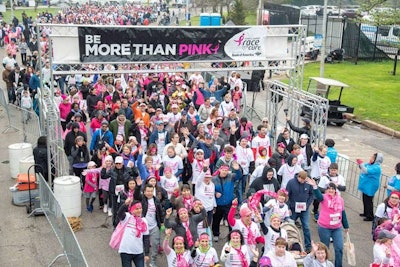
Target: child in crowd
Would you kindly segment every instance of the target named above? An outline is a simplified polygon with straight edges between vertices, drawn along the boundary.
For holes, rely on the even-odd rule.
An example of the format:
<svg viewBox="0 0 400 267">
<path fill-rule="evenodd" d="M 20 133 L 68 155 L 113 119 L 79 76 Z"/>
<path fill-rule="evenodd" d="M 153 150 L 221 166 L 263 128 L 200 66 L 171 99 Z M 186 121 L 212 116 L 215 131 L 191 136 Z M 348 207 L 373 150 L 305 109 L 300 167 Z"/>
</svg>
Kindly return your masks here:
<svg viewBox="0 0 400 267">
<path fill-rule="evenodd" d="M 164 169 L 164 175 L 160 177 L 160 186 L 166 190 L 168 195 L 168 199 L 171 199 L 172 194 L 177 191 L 179 191 L 179 186 L 178 179 L 172 173 L 172 172 L 171 168 L 168 167 Z"/>
<path fill-rule="evenodd" d="M 86 173 L 84 172 L 81 174 L 85 176 L 85 182 L 83 190 L 83 194 L 86 201 L 86 207 L 87 211 L 91 213 L 93 210 L 93 204 L 96 198 L 98 190 L 98 185 L 99 173 L 97 172 L 88 172 Z M 92 161 L 90 161 L 87 166 L 88 170 L 97 168 L 96 167 L 96 163 Z"/>
<path fill-rule="evenodd" d="M 264 222 L 267 227 L 270 226 L 270 217 L 274 214 L 280 215 L 279 216 L 282 222 L 283 221 L 289 221 L 290 219 L 290 211 L 286 203 L 288 200 L 288 193 L 285 189 L 281 188 L 283 189 L 278 190 L 276 198 L 273 198 L 268 201 L 265 205 L 264 211 L 265 213 Z"/>
</svg>

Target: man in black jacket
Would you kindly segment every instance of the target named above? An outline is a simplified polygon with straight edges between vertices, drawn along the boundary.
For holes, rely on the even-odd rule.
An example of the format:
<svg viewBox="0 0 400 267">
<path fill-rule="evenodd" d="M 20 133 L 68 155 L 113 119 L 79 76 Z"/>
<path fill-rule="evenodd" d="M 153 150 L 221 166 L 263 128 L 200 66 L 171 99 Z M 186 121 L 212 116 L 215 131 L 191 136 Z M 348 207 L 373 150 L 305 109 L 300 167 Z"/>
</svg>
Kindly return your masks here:
<svg viewBox="0 0 400 267">
<path fill-rule="evenodd" d="M 163 210 L 159 199 L 154 196 L 154 187 L 149 184 L 145 184 L 143 194 L 141 198 L 142 208 L 142 217 L 146 218 L 148 223 L 148 227 L 150 239 L 151 255 L 151 259 L 150 263 L 152 267 L 157 267 L 157 261 L 158 249 L 160 245 L 160 230 L 163 225 L 165 215 Z"/>
<path fill-rule="evenodd" d="M 280 189 L 280 185 L 278 181 L 274 176 L 274 172 L 273 168 L 266 166 L 265 166 L 263 170 L 263 172 L 261 176 L 256 178 L 250 185 L 250 189 L 253 189 L 255 193 L 256 192 L 260 190 L 266 189 L 270 191 L 271 192 L 276 192 Z M 265 195 L 265 197 L 261 199 L 261 202 L 263 206 L 269 199 L 269 197 Z"/>
</svg>

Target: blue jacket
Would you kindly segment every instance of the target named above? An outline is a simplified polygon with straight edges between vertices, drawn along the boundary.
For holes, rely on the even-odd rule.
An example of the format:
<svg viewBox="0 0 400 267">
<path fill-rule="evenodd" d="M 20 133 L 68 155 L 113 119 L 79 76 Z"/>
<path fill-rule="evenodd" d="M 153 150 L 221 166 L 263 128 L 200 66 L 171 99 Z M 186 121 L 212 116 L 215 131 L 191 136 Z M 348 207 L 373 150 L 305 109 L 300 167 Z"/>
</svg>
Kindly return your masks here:
<svg viewBox="0 0 400 267">
<path fill-rule="evenodd" d="M 136 163 L 136 165 L 138 168 L 140 176 L 143 182 L 145 182 L 148 177 L 150 176 L 150 172 L 148 171 L 146 167 L 143 163 L 143 154 L 139 154 Z"/>
<path fill-rule="evenodd" d="M 326 157 L 327 155 L 330 159 L 332 164 L 333 163 L 336 163 L 336 161 L 338 154 L 337 150 L 333 147 L 329 147 L 328 146 L 327 151 Z"/>
<path fill-rule="evenodd" d="M 232 202 L 234 198 L 234 187 L 235 181 L 239 180 L 242 178 L 242 174 L 241 169 L 237 170 L 233 173 L 224 178 L 220 178 L 219 175 L 213 177 L 212 180 L 215 186 L 215 190 L 216 194 L 218 192 L 222 194 L 220 198 L 216 198 L 216 202 L 218 206 L 230 205 Z"/>
<path fill-rule="evenodd" d="M 288 192 L 289 201 L 288 205 L 290 209 L 294 212 L 296 202 L 306 202 L 307 208 L 308 209 L 314 199 L 313 188 L 312 186 L 306 183 L 300 183 L 297 178 L 297 176 L 294 177 L 296 178 L 291 179 L 288 183 L 286 187 L 286 189 Z"/>
<path fill-rule="evenodd" d="M 97 129 L 93 134 L 90 146 L 90 151 L 93 151 L 98 148 L 98 142 L 101 141 L 102 130 L 101 129 Z M 111 146 L 115 145 L 114 144 L 114 138 L 112 133 L 110 132 L 112 131 L 107 130 L 104 134 L 102 141 L 106 142 L 107 143 Z"/>
<path fill-rule="evenodd" d="M 199 88 L 200 92 L 203 94 L 204 98 L 204 99 L 212 97 L 216 97 L 214 98 L 219 102 L 221 102 L 228 89 L 227 85 L 226 87 L 225 85 L 222 89 L 212 92 L 208 90 L 202 89 L 204 88 Z"/>
<path fill-rule="evenodd" d="M 365 168 L 366 172 L 362 171 L 359 177 L 359 181 L 358 190 L 359 190 L 366 195 L 373 197 L 378 189 L 379 189 L 380 184 L 381 172 L 381 168 L 380 163 L 376 162 L 373 164 L 367 163 L 363 164 L 363 168 Z"/>
</svg>

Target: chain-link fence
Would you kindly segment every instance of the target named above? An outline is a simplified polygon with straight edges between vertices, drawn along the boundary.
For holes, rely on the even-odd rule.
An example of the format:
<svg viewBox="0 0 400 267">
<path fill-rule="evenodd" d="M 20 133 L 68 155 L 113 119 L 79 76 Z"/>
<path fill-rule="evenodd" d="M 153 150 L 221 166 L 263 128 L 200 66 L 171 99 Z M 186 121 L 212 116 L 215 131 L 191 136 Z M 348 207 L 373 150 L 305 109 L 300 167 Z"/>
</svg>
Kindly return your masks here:
<svg viewBox="0 0 400 267">
<path fill-rule="evenodd" d="M 37 174 L 38 179 L 40 191 L 40 206 L 41 210 L 45 215 L 53 230 L 61 246 L 62 246 L 63 252 L 55 257 L 53 261 L 48 265 L 50 266 L 54 264 L 60 257 L 66 257 L 68 262 L 69 266 L 79 267 L 89 266 L 84 256 L 81 248 L 69 223 L 62 211 L 60 205 L 54 195 L 50 187 L 41 174 Z"/>
<path fill-rule="evenodd" d="M 400 27 L 392 26 L 375 26 L 362 23 L 347 18 L 334 16 L 327 16 L 326 37 L 326 51 L 327 55 L 329 52 L 339 48 L 343 48 L 345 52 L 344 56 L 356 61 L 360 59 L 367 60 L 378 60 L 389 59 L 398 53 L 400 45 Z M 301 17 L 300 23 L 307 26 L 307 36 L 313 36 L 318 35 L 322 36 L 323 32 L 323 16 L 308 16 L 306 17 Z"/>
</svg>

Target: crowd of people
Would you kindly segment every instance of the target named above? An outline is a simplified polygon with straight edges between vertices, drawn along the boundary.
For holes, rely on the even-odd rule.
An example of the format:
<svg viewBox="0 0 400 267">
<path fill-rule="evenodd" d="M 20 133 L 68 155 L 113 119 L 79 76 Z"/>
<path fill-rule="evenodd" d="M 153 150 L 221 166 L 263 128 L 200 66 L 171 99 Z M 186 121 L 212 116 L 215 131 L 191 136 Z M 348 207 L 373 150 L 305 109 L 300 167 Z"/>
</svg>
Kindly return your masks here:
<svg viewBox="0 0 400 267">
<path fill-rule="evenodd" d="M 345 179 L 340 173 L 334 139 L 326 139 L 324 145 L 313 146 L 310 119 L 303 118 L 304 126 L 296 127 L 287 116 L 288 126 L 280 133 L 273 133 L 267 117 L 256 125 L 241 114 L 241 101 L 243 97 L 243 82 L 239 73 L 233 72 L 227 77 L 215 77 L 206 81 L 200 72 L 190 73 L 181 72 L 185 65 L 171 64 L 82 65 L 81 74 L 54 77 L 54 99 L 58 106 L 64 141 L 64 150 L 69 162 L 70 174 L 80 176 L 87 212 L 93 213 L 96 198 L 100 211 L 112 217 L 113 227 L 124 226 L 118 248 L 122 266 L 144 266 L 146 262 L 155 267 L 160 253 L 164 253 L 169 266 L 215 266 L 222 262 L 226 266 L 296 266 L 299 258 L 305 266 L 343 266 L 343 232 L 350 231 L 341 192 L 346 190 Z M 29 18 L 23 18 L 23 28 L 17 23 L 2 26 L 7 55 L 3 60 L 4 67 L 3 78 L 7 85 L 9 101 L 15 102 L 15 87 L 26 85 L 25 93 L 33 95 L 40 89 L 40 76 L 46 86 L 51 82 L 47 40 L 48 29 L 43 27 L 40 37 L 31 30 Z M 395 248 L 392 244 L 398 221 L 400 167 L 396 166 L 397 174 L 389 183 L 389 198 L 373 213 L 372 200 L 379 184 L 380 168 L 383 158 L 381 153 L 373 155 L 368 163 L 358 162 L 361 170 L 359 188 L 363 195 L 365 221 L 374 221 L 374 262 L 396 267 Z M 147 10 L 137 11 L 133 17 L 128 6 L 107 8 L 86 6 L 64 11 L 56 15 L 44 14 L 40 18 L 54 23 L 111 24 L 133 24 Z M 287 224 L 301 226 L 302 236 L 297 241 L 290 240 L 285 228 Z M 312 241 L 309 224 L 311 212 L 318 225 L 319 242 Z M 228 227 L 229 233 L 221 251 L 217 251 L 212 245 L 221 241 L 221 227 Z M 36 65 L 40 41 L 45 64 L 41 70 Z M 16 64 L 16 48 L 17 42 L 25 72 Z M 85 74 L 85 70 L 108 70 L 109 74 L 99 75 Z M 332 240 L 335 254 L 334 264 L 330 262 L 328 249 Z M 118 70 L 132 70 L 131 74 L 118 74 Z M 299 133 L 298 141 L 290 136 L 293 131 Z M 138 70 L 148 69 L 148 74 L 134 73 Z"/>
</svg>

